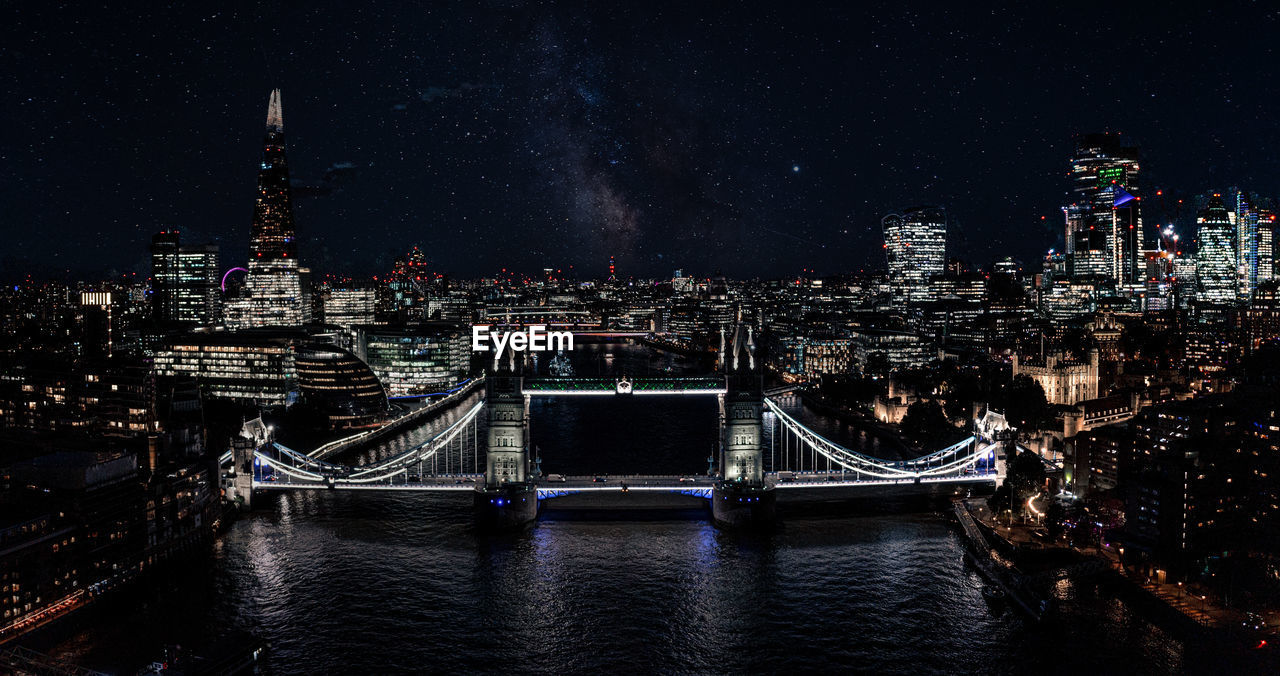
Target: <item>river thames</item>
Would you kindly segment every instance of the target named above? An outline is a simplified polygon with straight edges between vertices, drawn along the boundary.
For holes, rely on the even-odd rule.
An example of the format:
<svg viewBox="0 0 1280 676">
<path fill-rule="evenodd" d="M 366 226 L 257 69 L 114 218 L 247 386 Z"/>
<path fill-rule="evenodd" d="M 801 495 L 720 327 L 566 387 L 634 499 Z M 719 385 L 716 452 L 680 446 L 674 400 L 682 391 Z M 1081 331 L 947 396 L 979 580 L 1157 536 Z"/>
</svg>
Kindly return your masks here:
<svg viewBox="0 0 1280 676">
<path fill-rule="evenodd" d="M 473 529 L 470 497 L 448 494 L 315 491 L 268 495 L 212 545 L 210 555 L 166 571 L 146 587 L 94 609 L 40 648 L 91 668 L 130 674 L 169 643 L 204 650 L 216 639 L 246 631 L 267 644 L 266 671 L 281 674 L 452 672 L 699 672 L 855 671 L 885 673 L 1160 673 L 1211 670 L 1214 664 L 1103 592 L 1063 582 L 1057 615 L 1043 624 L 1031 624 L 1011 610 L 983 600 L 980 577 L 963 562 L 961 540 L 940 513 L 862 513 L 786 519 L 777 532 L 766 536 L 721 533 L 699 514 L 661 520 L 545 518 L 524 533 L 486 536 Z M 715 402 L 653 396 L 640 401 L 607 397 L 534 402 L 532 434 L 548 473 L 702 473 L 715 437 Z M 593 346 L 577 360 L 586 367 L 635 358 L 641 347 Z M 847 428 L 828 421 L 824 431 L 851 445 Z M 429 437 L 430 428 L 407 435 Z"/>
</svg>

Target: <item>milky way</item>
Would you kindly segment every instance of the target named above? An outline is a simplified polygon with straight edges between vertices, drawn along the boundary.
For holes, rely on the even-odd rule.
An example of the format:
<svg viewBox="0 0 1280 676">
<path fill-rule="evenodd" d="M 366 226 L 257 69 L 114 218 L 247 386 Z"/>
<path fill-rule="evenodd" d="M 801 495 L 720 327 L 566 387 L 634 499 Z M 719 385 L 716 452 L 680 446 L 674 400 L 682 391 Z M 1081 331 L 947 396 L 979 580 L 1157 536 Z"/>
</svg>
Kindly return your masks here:
<svg viewBox="0 0 1280 676">
<path fill-rule="evenodd" d="M 1280 184 L 1280 118 L 1274 114 L 1276 11 L 1266 7 L 1108 6 L 1105 19 L 1076 7 L 940 8 L 776 5 L 754 9 L 685 3 L 496 3 L 467 7 L 408 3 L 263 5 L 249 10 L 143 5 L 134 10 L 32 2 L 8 6 L 0 26 L 0 217 L 0 276 L 146 270 L 146 242 L 158 229 L 178 227 L 187 241 L 219 243 L 225 268 L 244 260 L 268 91 L 282 87 L 302 257 L 319 272 L 383 273 L 397 254 L 419 244 L 437 270 L 463 276 L 574 266 L 581 276 L 601 275 L 611 254 L 625 275 L 667 275 L 676 267 L 698 274 L 790 275 L 806 267 L 830 274 L 883 266 L 879 219 L 890 211 L 917 204 L 944 204 L 952 219 L 950 252 L 981 264 L 1008 254 L 1030 262 L 1058 244 L 1072 135 L 1093 130 L 1122 131 L 1144 148 L 1143 185 L 1180 197 L 1238 186 L 1273 197 Z"/>
</svg>

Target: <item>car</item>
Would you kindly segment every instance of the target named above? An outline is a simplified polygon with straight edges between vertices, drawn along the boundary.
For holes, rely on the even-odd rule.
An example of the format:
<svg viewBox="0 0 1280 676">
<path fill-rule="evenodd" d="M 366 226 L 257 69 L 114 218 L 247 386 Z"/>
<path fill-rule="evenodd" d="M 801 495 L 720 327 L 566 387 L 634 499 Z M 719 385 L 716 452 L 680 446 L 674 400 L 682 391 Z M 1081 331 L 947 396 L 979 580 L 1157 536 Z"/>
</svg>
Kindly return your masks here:
<svg viewBox="0 0 1280 676">
<path fill-rule="evenodd" d="M 838 477 L 837 477 L 833 475 L 829 475 L 827 478 L 827 481 L 832 482 L 839 481 Z"/>
<path fill-rule="evenodd" d="M 687 476 L 685 477 L 680 477 L 679 480 L 680 483 L 695 483 L 696 479 Z"/>
<path fill-rule="evenodd" d="M 608 480 L 603 477 L 599 476 L 597 476 L 593 478 L 593 482 L 596 483 L 603 483 L 607 481 Z"/>
<path fill-rule="evenodd" d="M 566 480 L 565 476 L 561 474 L 548 474 L 546 480 L 549 482 L 556 482 L 558 483 L 567 481 Z"/>
</svg>

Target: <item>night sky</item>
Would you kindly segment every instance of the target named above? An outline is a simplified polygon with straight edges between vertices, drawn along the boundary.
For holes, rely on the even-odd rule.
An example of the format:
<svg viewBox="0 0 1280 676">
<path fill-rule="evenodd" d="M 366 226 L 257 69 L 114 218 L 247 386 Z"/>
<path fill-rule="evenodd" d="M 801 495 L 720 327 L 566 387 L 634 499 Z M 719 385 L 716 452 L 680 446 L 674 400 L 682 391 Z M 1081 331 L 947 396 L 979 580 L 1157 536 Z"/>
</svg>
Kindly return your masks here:
<svg viewBox="0 0 1280 676">
<path fill-rule="evenodd" d="M 1029 262 L 1059 243 L 1072 135 L 1085 131 L 1122 131 L 1143 147 L 1144 190 L 1187 195 L 1237 184 L 1265 195 L 1280 194 L 1279 22 L 1276 10 L 1252 4 L 1227 11 L 1196 4 L 1070 3 L 977 11 L 955 2 L 944 9 L 779 3 L 755 10 L 707 8 L 689 3 L 489 3 L 469 8 L 393 3 L 361 9 L 321 2 L 248 5 L 197 2 L 185 8 L 124 9 L 20 1 L 0 8 L 0 275 L 146 271 L 148 238 L 160 228 L 177 227 L 187 243 L 220 243 L 224 268 L 244 261 L 269 91 L 281 87 L 303 262 L 319 273 L 378 274 L 411 245 L 423 247 L 435 269 L 462 277 L 575 265 L 580 277 L 602 276 L 611 252 L 624 275 L 668 275 L 677 267 L 706 276 L 718 268 L 733 276 L 847 272 L 883 266 L 879 219 L 888 211 L 920 203 L 943 203 L 952 216 L 950 252 L 982 265 L 1007 254 Z"/>
</svg>

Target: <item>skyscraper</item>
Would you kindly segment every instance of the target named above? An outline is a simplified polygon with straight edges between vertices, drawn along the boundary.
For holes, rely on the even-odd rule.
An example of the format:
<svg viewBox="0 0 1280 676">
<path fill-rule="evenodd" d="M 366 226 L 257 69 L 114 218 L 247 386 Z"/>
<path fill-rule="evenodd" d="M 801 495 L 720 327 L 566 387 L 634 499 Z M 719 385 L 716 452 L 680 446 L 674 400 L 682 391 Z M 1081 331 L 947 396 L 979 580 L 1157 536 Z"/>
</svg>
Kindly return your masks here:
<svg viewBox="0 0 1280 676">
<path fill-rule="evenodd" d="M 1274 241 L 1276 218 L 1276 214 L 1268 209 L 1260 209 L 1259 214 L 1257 234 L 1257 283 L 1262 284 L 1271 281 L 1276 278 L 1275 268 Z"/>
<path fill-rule="evenodd" d="M 218 251 L 217 245 L 181 246 L 178 230 L 165 230 L 153 236 L 151 249 L 152 277 L 151 285 L 153 316 L 161 324 L 192 326 L 213 326 L 220 318 Z"/>
<path fill-rule="evenodd" d="M 1066 248 L 1071 259 L 1072 274 L 1078 277 L 1101 275 L 1117 284 L 1139 284 L 1143 282 L 1142 225 L 1139 209 L 1139 167 L 1137 147 L 1126 145 L 1117 134 L 1086 134 L 1078 137 L 1070 173 L 1076 198 L 1074 203 L 1063 208 L 1067 216 Z"/>
<path fill-rule="evenodd" d="M 178 257 L 180 245 L 179 233 L 175 230 L 166 230 L 153 235 L 151 247 L 151 300 L 154 318 L 160 323 L 171 323 L 176 315 L 176 296 Z"/>
<path fill-rule="evenodd" d="M 284 327 L 300 326 L 310 320 L 310 303 L 304 296 L 299 270 L 295 229 L 285 149 L 280 89 L 271 92 L 251 233 L 250 252 L 244 297 L 228 304 L 227 327 L 234 329 L 269 326 Z"/>
<path fill-rule="evenodd" d="M 946 260 L 946 211 L 939 207 L 915 207 L 904 211 L 900 214 L 888 214 L 882 221 L 893 306 L 900 308 L 930 300 L 929 287 L 931 278 L 943 272 Z"/>
<path fill-rule="evenodd" d="M 1196 254 L 1196 272 L 1198 287 L 1197 299 L 1202 303 L 1219 305 L 1233 303 L 1237 297 L 1236 241 L 1230 215 L 1220 194 L 1215 193 L 1209 199 L 1206 208 L 1200 212 L 1197 219 L 1198 227 L 1197 237 L 1198 247 Z"/>
<path fill-rule="evenodd" d="M 1272 240 L 1275 216 L 1256 199 L 1244 191 L 1236 190 L 1234 194 L 1235 200 L 1235 241 L 1238 289 L 1238 295 L 1241 300 L 1251 300 L 1258 285 L 1273 278 L 1273 263 Z"/>
</svg>

